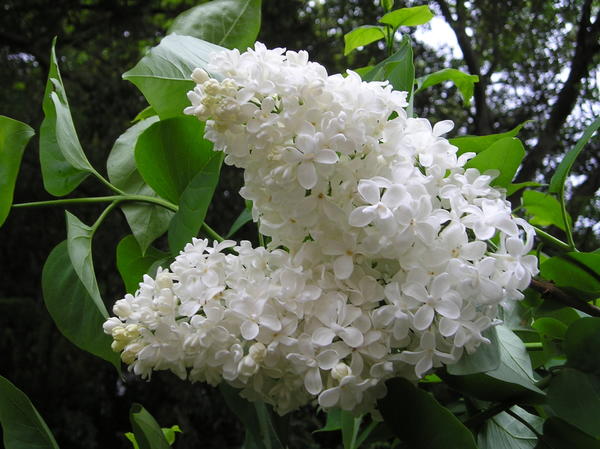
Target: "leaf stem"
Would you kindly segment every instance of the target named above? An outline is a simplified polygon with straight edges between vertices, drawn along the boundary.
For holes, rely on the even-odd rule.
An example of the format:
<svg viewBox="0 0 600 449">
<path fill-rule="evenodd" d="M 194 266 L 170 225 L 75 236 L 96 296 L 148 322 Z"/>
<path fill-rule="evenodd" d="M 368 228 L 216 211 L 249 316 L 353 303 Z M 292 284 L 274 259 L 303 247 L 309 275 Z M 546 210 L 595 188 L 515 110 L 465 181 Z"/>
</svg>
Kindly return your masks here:
<svg viewBox="0 0 600 449">
<path fill-rule="evenodd" d="M 91 228 L 92 236 L 96 231 L 108 215 L 121 201 L 117 199 L 107 206 L 94 223 Z"/>
<path fill-rule="evenodd" d="M 105 185 L 111 190 L 120 195 L 127 195 L 126 193 L 111 183 L 98 172 L 94 169 L 93 169 L 92 173 L 99 181 Z"/>
<path fill-rule="evenodd" d="M 224 240 L 224 238 L 213 229 L 205 222 L 202 223 L 202 228 L 208 236 L 219 242 L 225 241 Z"/>
<path fill-rule="evenodd" d="M 528 428 L 538 439 L 539 441 L 542 437 L 542 435 L 528 422 L 523 418 L 516 413 L 511 410 L 512 409 L 507 409 L 506 412 L 508 414 Z"/>
<path fill-rule="evenodd" d="M 515 404 L 509 402 L 507 403 L 499 403 L 492 406 L 474 415 L 463 422 L 466 427 L 472 428 L 476 428 L 487 420 L 495 416 L 500 413 L 509 409 Z"/>
<path fill-rule="evenodd" d="M 540 342 L 530 342 L 528 343 L 524 343 L 526 349 L 529 350 L 537 351 L 538 350 L 543 350 L 543 344 Z"/>
<path fill-rule="evenodd" d="M 568 218 L 568 214 L 566 209 L 566 205 L 564 191 L 564 184 L 562 189 L 561 187 L 559 194 L 559 198 L 561 207 L 561 213 L 565 228 L 566 238 L 567 236 L 567 241 L 571 251 L 577 251 L 574 241 L 572 232 L 570 224 Z"/>
<path fill-rule="evenodd" d="M 53 200 L 34 202 L 20 203 L 14 204 L 11 206 L 15 208 L 57 206 L 72 204 L 102 203 L 115 201 L 124 202 L 141 202 L 155 204 L 175 212 L 178 210 L 178 206 L 160 198 L 153 197 L 142 195 L 125 194 L 123 195 L 117 195 L 98 197 L 76 198 L 72 198 Z"/>
<path fill-rule="evenodd" d="M 548 245 L 560 250 L 565 251 L 571 251 L 572 247 L 568 244 L 560 240 L 539 228 L 532 225 L 539 239 Z"/>
</svg>

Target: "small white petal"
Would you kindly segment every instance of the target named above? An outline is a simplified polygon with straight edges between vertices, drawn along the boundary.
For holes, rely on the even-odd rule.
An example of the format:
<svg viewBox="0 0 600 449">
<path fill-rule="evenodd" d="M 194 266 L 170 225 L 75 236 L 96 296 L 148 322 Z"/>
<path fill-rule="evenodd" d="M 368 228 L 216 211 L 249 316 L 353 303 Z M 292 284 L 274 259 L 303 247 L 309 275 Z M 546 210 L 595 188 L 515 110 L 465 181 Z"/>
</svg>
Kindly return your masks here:
<svg viewBox="0 0 600 449">
<path fill-rule="evenodd" d="M 428 328 L 431 324 L 433 320 L 434 316 L 434 309 L 427 305 L 424 305 L 419 308 L 414 317 L 413 321 L 415 329 L 420 330 L 424 330 Z"/>
<path fill-rule="evenodd" d="M 341 280 L 348 279 L 351 275 L 354 269 L 353 259 L 352 256 L 347 255 L 343 255 L 335 259 L 333 266 L 336 278 Z"/>
<path fill-rule="evenodd" d="M 251 340 L 255 338 L 258 334 L 259 333 L 259 329 L 258 325 L 254 322 L 253 321 L 245 320 L 240 327 L 241 334 L 243 338 L 247 340 Z"/>
<path fill-rule="evenodd" d="M 304 378 L 304 385 L 306 389 L 310 394 L 315 395 L 319 394 L 323 387 L 321 376 L 319 369 L 315 367 L 316 368 L 309 369 L 306 374 Z"/>
<path fill-rule="evenodd" d="M 313 188 L 317 183 L 318 178 L 314 164 L 311 162 L 302 162 L 297 169 L 297 177 L 299 182 L 302 187 L 308 190 Z"/>
</svg>

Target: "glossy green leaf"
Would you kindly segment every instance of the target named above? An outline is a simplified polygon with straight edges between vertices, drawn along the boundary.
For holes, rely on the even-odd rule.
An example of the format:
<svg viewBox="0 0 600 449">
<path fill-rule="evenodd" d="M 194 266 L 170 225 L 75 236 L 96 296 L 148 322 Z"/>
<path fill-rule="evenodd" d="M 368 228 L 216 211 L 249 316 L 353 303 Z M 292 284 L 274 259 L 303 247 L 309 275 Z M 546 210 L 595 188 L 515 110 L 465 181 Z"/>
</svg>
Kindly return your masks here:
<svg viewBox="0 0 600 449">
<path fill-rule="evenodd" d="M 527 122 L 523 122 L 510 131 L 503 133 L 480 136 L 466 136 L 449 139 L 450 143 L 458 147 L 458 155 L 468 152 L 472 152 L 479 153 L 487 149 L 497 141 L 509 137 L 515 137 Z"/>
<path fill-rule="evenodd" d="M 587 127 L 582 136 L 577 143 L 565 156 L 557 168 L 550 182 L 549 192 L 551 193 L 562 194 L 566 180 L 575 161 L 593 135 L 600 127 L 600 117 L 597 117 L 591 125 Z"/>
<path fill-rule="evenodd" d="M 170 446 L 157 422 L 147 410 L 139 404 L 133 404 L 130 410 L 130 421 L 135 438 L 140 449 L 170 449 Z"/>
<path fill-rule="evenodd" d="M 24 392 L 19 389 L 7 379 L 0 375 L 0 425 L 2 426 L 4 447 L 6 449 L 58 449 L 59 447 L 54 437 L 43 419 Z"/>
<path fill-rule="evenodd" d="M 75 167 L 67 158 L 63 152 L 63 145 L 76 153 L 81 149 L 76 135 L 69 110 L 68 102 L 57 63 L 55 49 L 56 39 L 53 39 L 50 58 L 48 79 L 44 93 L 43 102 L 44 119 L 40 129 L 40 159 L 43 181 L 46 191 L 55 196 L 63 196 L 73 191 L 89 174 L 89 170 Z M 56 104 L 59 104 L 59 111 L 56 110 Z"/>
<path fill-rule="evenodd" d="M 153 277 L 156 273 L 158 266 L 157 262 L 166 265 L 168 264 L 169 254 L 163 252 L 151 247 L 143 254 L 138 243 L 133 235 L 128 235 L 119 242 L 116 252 L 116 261 L 118 270 L 125 284 L 127 293 L 134 293 L 138 288 L 144 274 L 147 274 Z M 151 270 L 154 266 L 154 272 Z"/>
<path fill-rule="evenodd" d="M 598 421 L 600 414 L 600 377 L 571 368 L 563 368 L 553 378 L 548 388 L 548 406 L 557 416 L 595 438 L 600 438 L 600 428 Z M 588 356 L 594 357 L 595 353 Z"/>
<path fill-rule="evenodd" d="M 568 365 L 578 369 L 582 371 L 600 375 L 600 360 L 597 356 L 600 352 L 600 318 L 594 317 L 586 317 L 573 322 L 568 328 L 565 336 L 564 349 L 568 359 Z"/>
<path fill-rule="evenodd" d="M 470 101 L 473 96 L 474 88 L 474 84 L 479 81 L 479 77 L 476 75 L 471 75 L 456 69 L 448 68 L 416 79 L 417 85 L 416 93 L 434 85 L 440 84 L 446 81 L 450 81 L 454 83 L 458 89 L 462 97 L 464 103 L 468 106 L 470 105 Z"/>
<path fill-rule="evenodd" d="M 412 449 L 446 449 L 453 447 L 464 449 L 476 449 L 475 442 L 471 433 L 450 411 L 438 403 L 433 396 L 415 386 L 408 380 L 401 378 L 391 379 L 386 384 L 389 393 L 377 404 L 387 426 L 404 442 Z"/>
<path fill-rule="evenodd" d="M 227 405 L 236 415 L 241 421 L 246 431 L 246 442 L 243 448 L 272 449 L 285 449 L 276 431 L 271 418 L 271 414 L 263 402 L 255 402 L 251 403 L 240 396 L 239 391 L 224 383 L 220 383 L 219 388 L 224 398 Z"/>
<path fill-rule="evenodd" d="M 0 116 L 0 227 L 4 223 L 10 211 L 13 201 L 14 190 L 20 166 L 23 153 L 30 139 L 35 133 L 33 129 L 24 123 L 18 121 L 4 116 Z"/>
<path fill-rule="evenodd" d="M 500 175 L 491 182 L 491 185 L 503 187 L 507 187 L 512 180 L 525 154 L 525 151 L 520 140 L 516 138 L 508 137 L 494 142 L 491 146 L 479 153 L 473 158 L 466 163 L 465 167 L 470 168 L 477 168 L 482 174 L 488 170 L 499 170 Z"/>
<path fill-rule="evenodd" d="M 413 61 L 413 55 L 411 42 L 409 36 L 405 36 L 400 43 L 398 51 L 378 64 L 362 78 L 366 81 L 383 81 L 388 80 L 395 90 L 409 92 L 409 98 L 413 88 L 415 71 Z"/>
<path fill-rule="evenodd" d="M 397 28 L 401 26 L 415 26 L 424 24 L 430 21 L 434 16 L 428 6 L 417 6 L 415 7 L 403 8 L 392 11 L 384 15 L 378 22 Z"/>
<path fill-rule="evenodd" d="M 209 57 L 212 53 L 223 50 L 224 48 L 190 36 L 170 35 L 164 38 L 158 46 L 154 47 L 130 70 L 123 74 L 123 78 L 135 84 L 145 97 L 148 102 L 162 119 L 182 115 L 184 108 L 190 105 L 186 93 L 194 88 L 195 84 L 191 79 L 192 72 L 196 67 L 206 68 Z"/>
<path fill-rule="evenodd" d="M 496 328 L 492 327 L 484 332 L 484 336 L 490 340 L 489 344 L 482 343 L 473 354 L 464 354 L 457 363 L 447 366 L 448 373 L 454 375 L 465 375 L 485 372 L 496 369 L 500 366 L 500 348 Z"/>
<path fill-rule="evenodd" d="M 107 171 L 110 182 L 123 191 L 130 194 L 158 197 L 155 191 L 145 183 L 136 166 L 135 157 L 135 149 L 139 136 L 153 124 L 158 121 L 158 116 L 152 116 L 137 123 L 131 127 L 116 140 L 107 160 Z M 151 243 L 167 231 L 173 212 L 161 206 L 144 203 L 123 202 L 121 208 L 133 233 L 141 248 L 143 254 Z"/>
<path fill-rule="evenodd" d="M 379 40 L 385 38 L 384 28 L 380 26 L 365 25 L 354 29 L 344 35 L 344 40 L 345 44 L 344 51 L 344 55 L 347 55 L 357 48 L 362 47 Z"/>
<path fill-rule="evenodd" d="M 99 310 L 96 300 L 92 298 L 80 280 L 69 257 L 67 241 L 63 241 L 53 249 L 44 265 L 42 275 L 42 289 L 45 304 L 51 316 L 61 333 L 74 344 L 82 349 L 108 361 L 120 370 L 120 356 L 111 349 L 112 338 L 103 332 L 102 326 L 106 318 L 106 309 Z"/>
<path fill-rule="evenodd" d="M 204 124 L 193 117 L 184 116 L 160 121 L 153 124 L 140 135 L 137 141 L 135 149 L 135 159 L 138 170 L 145 182 L 162 197 L 173 203 L 178 204 L 181 196 L 191 181 L 213 155 L 212 144 L 203 138 L 204 130 Z"/>
<path fill-rule="evenodd" d="M 195 177 L 192 179 L 180 198 L 178 211 L 174 216 L 169 227 L 168 237 L 170 250 L 175 256 L 192 238 L 197 236 L 200 229 L 204 221 L 207 211 L 219 181 L 220 170 L 224 156 L 222 152 L 213 152 L 204 166 L 200 168 Z"/>
<path fill-rule="evenodd" d="M 600 270 L 600 254 L 592 253 L 584 253 L 570 252 L 565 255 L 552 257 L 543 262 L 540 266 L 540 273 L 543 278 L 553 281 L 556 285 L 562 288 L 569 288 L 584 293 L 588 297 L 583 299 L 592 299 L 600 295 L 600 283 L 598 270 Z"/>
<path fill-rule="evenodd" d="M 506 412 L 502 412 L 486 421 L 478 435 L 478 449 L 533 449 L 537 442 L 537 436 L 524 424 Z M 541 434 L 544 419 L 530 413 L 517 406 L 515 406 L 510 409 L 529 424 Z"/>
<path fill-rule="evenodd" d="M 101 297 L 95 275 L 92 254 L 92 247 L 93 229 L 82 223 L 77 217 L 66 211 L 68 252 L 72 265 L 80 280 L 104 317 L 108 319 L 108 314 Z"/>
<path fill-rule="evenodd" d="M 526 190 L 522 196 L 522 206 L 531 217 L 528 221 L 532 224 L 545 227 L 553 225 L 564 231 L 565 230 L 564 221 L 562 217 L 561 206 L 559 202 L 554 196 L 531 190 Z M 571 218 L 568 217 L 569 223 L 571 223 Z"/>
<path fill-rule="evenodd" d="M 550 417 L 544 422 L 543 431 L 543 437 L 536 447 L 536 449 L 600 449 L 600 441 L 582 432 L 575 427 L 556 417 Z"/>
<path fill-rule="evenodd" d="M 177 17 L 169 29 L 169 33 L 191 36 L 231 49 L 236 48 L 243 52 L 249 47 L 252 47 L 259 33 L 261 22 L 261 0 L 214 0 L 199 5 L 184 12 Z"/>
<path fill-rule="evenodd" d="M 247 223 L 252 221 L 252 209 L 246 207 L 240 214 L 237 218 L 232 225 L 225 238 L 229 238 L 232 236 Z"/>
</svg>

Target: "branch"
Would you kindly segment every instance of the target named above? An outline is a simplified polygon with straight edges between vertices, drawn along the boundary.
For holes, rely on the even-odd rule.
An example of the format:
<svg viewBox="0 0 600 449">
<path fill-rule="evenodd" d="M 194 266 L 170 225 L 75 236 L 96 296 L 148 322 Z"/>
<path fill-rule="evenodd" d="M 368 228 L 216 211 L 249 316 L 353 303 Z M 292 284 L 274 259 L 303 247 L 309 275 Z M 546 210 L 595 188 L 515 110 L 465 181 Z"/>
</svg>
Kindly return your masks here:
<svg viewBox="0 0 600 449">
<path fill-rule="evenodd" d="M 483 135 L 491 133 L 492 127 L 491 113 L 487 104 L 486 95 L 487 80 L 489 73 L 482 74 L 480 62 L 478 57 L 474 50 L 469 37 L 466 33 L 466 17 L 467 13 L 461 0 L 457 1 L 456 10 L 456 14 L 457 20 L 453 19 L 452 14 L 446 1 L 444 0 L 435 0 L 440 8 L 445 19 L 454 31 L 468 69 L 469 73 L 479 76 L 479 82 L 475 83 L 474 90 L 475 109 L 476 111 L 474 118 L 475 128 L 475 134 L 479 134 Z"/>
<path fill-rule="evenodd" d="M 532 180 L 541 160 L 544 155 L 554 153 L 558 145 L 557 136 L 559 131 L 575 106 L 581 87 L 581 80 L 587 77 L 595 56 L 600 50 L 600 11 L 597 16 L 593 25 L 590 21 L 592 0 L 586 0 L 583 6 L 578 28 L 575 51 L 571 60 L 569 75 L 560 92 L 550 112 L 549 118 L 539 136 L 537 144 L 533 150 L 529 152 L 524 159 L 520 170 L 515 181 L 516 183 Z"/>
<path fill-rule="evenodd" d="M 583 312 L 591 316 L 600 317 L 600 308 L 587 302 L 579 300 L 569 295 L 561 289 L 555 286 L 552 282 L 536 279 L 532 279 L 530 286 L 535 290 L 541 293 L 542 296 L 552 299 Z"/>
</svg>

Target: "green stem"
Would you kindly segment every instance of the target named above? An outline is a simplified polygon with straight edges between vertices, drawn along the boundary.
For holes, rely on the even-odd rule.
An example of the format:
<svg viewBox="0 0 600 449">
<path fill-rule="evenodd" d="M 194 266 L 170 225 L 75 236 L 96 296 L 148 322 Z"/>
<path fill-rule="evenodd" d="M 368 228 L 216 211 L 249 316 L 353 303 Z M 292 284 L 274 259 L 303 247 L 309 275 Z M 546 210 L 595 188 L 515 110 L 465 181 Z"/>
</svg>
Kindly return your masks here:
<svg viewBox="0 0 600 449">
<path fill-rule="evenodd" d="M 219 242 L 225 241 L 224 240 L 224 238 L 220 235 L 205 222 L 202 223 L 202 228 L 208 236 Z"/>
<path fill-rule="evenodd" d="M 108 215 L 120 202 L 120 200 L 116 199 L 118 200 L 115 200 L 108 206 L 105 209 L 94 223 L 91 228 L 92 230 L 92 236 L 96 231 Z"/>
<path fill-rule="evenodd" d="M 540 342 L 531 342 L 529 343 L 524 343 L 526 349 L 529 350 L 543 350 L 543 344 Z"/>
<path fill-rule="evenodd" d="M 567 239 L 567 241 L 571 251 L 577 251 L 574 241 L 570 224 L 568 218 L 568 214 L 566 209 L 566 205 L 564 191 L 564 185 L 559 193 L 559 197 L 561 208 L 561 213 L 563 221 L 565 227 L 565 231 Z"/>
<path fill-rule="evenodd" d="M 98 172 L 95 170 L 91 171 L 95 177 L 102 183 L 108 187 L 111 190 L 120 195 L 126 195 L 126 193 L 112 184 Z"/>
<path fill-rule="evenodd" d="M 565 251 L 571 251 L 572 247 L 568 244 L 556 238 L 548 233 L 537 227 L 532 225 L 539 239 L 548 245 L 560 250 Z"/>
<path fill-rule="evenodd" d="M 126 194 L 124 195 L 116 195 L 99 197 L 77 198 L 73 198 L 53 200 L 13 204 L 12 207 L 16 208 L 56 206 L 72 204 L 78 204 L 101 203 L 116 201 L 123 202 L 141 202 L 155 204 L 175 212 L 178 210 L 178 206 L 160 198 L 152 197 L 141 195 Z"/>
</svg>

